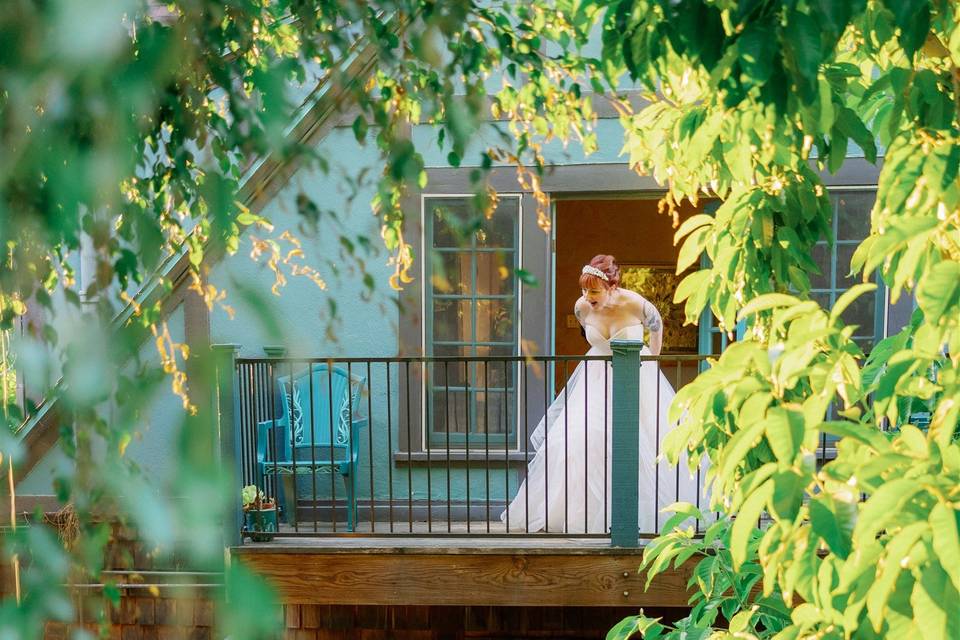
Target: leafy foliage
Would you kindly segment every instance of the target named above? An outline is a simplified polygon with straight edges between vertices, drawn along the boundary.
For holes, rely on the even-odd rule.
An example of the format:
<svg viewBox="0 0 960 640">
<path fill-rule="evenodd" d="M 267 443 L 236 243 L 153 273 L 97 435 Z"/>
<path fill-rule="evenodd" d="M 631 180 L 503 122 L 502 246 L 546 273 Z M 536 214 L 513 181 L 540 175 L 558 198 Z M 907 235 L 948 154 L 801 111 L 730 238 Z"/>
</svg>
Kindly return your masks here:
<svg viewBox="0 0 960 640">
<path fill-rule="evenodd" d="M 616 2 L 606 14 L 604 60 L 614 75 L 627 72 L 649 89 L 647 106 L 622 117 L 627 130 L 625 148 L 638 171 L 651 173 L 667 187 L 666 208 L 710 194 L 724 200 L 715 215 L 695 215 L 676 231 L 681 244 L 679 272 L 707 257 L 709 266 L 688 276 L 676 292 L 692 322 L 708 307 L 728 332 L 738 320 L 746 323 L 747 334 L 678 394 L 670 415 L 682 422 L 665 447 L 674 461 L 684 449 L 709 460 L 712 506 L 733 517 L 728 543 L 733 570 L 759 563 L 764 597 L 781 596 L 790 608 L 788 625 L 747 629 L 749 602 L 723 612 L 731 630 L 754 637 L 955 637 L 960 621 L 957 524 L 960 520 L 957 369 L 960 364 L 960 203 L 957 199 L 960 39 L 955 4 L 940 2 L 692 2 Z M 869 236 L 858 248 L 849 268 L 867 280 L 878 269 L 893 301 L 912 290 L 919 308 L 910 326 L 863 354 L 843 320 L 845 308 L 874 286 L 866 283 L 850 290 L 828 311 L 808 299 L 812 244 L 830 234 L 831 214 L 820 170 L 842 170 L 852 141 L 872 163 L 882 148 L 884 157 Z M 652 567 L 676 552 L 669 540 L 682 534 L 668 531 L 649 552 Z M 816 453 L 828 437 L 836 437 L 836 458 L 817 461 Z M 646 637 L 659 637 L 665 628 L 638 617 L 636 627 Z M 909 423 L 917 407 L 929 408 L 931 421 L 923 430 Z M 761 514 L 770 520 L 760 532 L 756 525 Z M 677 626 L 701 623 L 694 615 Z"/>
<path fill-rule="evenodd" d="M 211 256 L 236 250 L 244 226 L 269 235 L 270 223 L 248 208 L 243 189 L 251 166 L 267 154 L 328 168 L 328 161 L 285 135 L 298 113 L 285 92 L 292 84 L 337 87 L 360 108 L 352 127 L 357 140 L 374 142 L 385 160 L 374 206 L 396 268 L 392 284 L 402 286 L 414 258 L 402 235 L 404 189 L 425 182 L 424 160 L 407 134 L 412 123 L 433 123 L 450 166 L 463 165 L 487 115 L 507 121 L 470 169 L 480 210 L 494 202 L 483 175 L 497 161 L 517 164 L 520 180 L 546 205 L 539 186 L 545 140 L 578 138 L 587 152 L 596 147 L 588 88 L 616 95 L 627 76 L 644 87 L 641 107 L 619 98 L 628 162 L 666 186 L 665 210 L 706 196 L 723 200 L 716 213 L 696 215 L 679 228 L 680 272 L 707 259 L 675 292 L 692 322 L 708 307 L 727 332 L 741 319 L 748 334 L 678 395 L 672 416 L 686 418 L 667 447 L 674 460 L 684 448 L 709 459 L 713 506 L 727 515 L 707 543 L 668 529 L 644 560 L 651 571 L 700 552 L 730 583 L 701 582 L 694 614 L 671 629 L 645 618 L 623 622 L 616 633 L 659 635 L 714 626 L 718 607 L 733 634 L 782 637 L 956 636 L 960 606 L 958 521 L 960 382 L 960 125 L 960 22 L 955 3 L 938 0 L 766 0 L 629 0 L 499 3 L 386 1 L 372 4 L 194 0 L 102 3 L 78 17 L 76 3 L 12 1 L 0 19 L 0 240 L 6 250 L 0 276 L 0 330 L 25 316 L 32 349 L 16 365 L 64 373 L 54 396 L 65 421 L 61 446 L 75 464 L 57 478 L 57 493 L 76 508 L 87 547 L 70 557 L 30 529 L 30 592 L 17 607 L 3 603 L 3 629 L 33 638 L 42 619 L 71 613 L 61 585 L 72 563 L 97 576 L 102 533 L 91 514 L 110 503 L 160 547 L 176 545 L 178 528 L 192 530 L 194 560 L 215 567 L 221 552 L 215 505 L 236 492 L 208 462 L 213 455 L 204 398 L 213 381 L 211 364 L 171 339 L 158 293 L 171 286 L 169 266 L 183 255 L 193 289 L 210 307 L 224 300 L 204 279 Z M 821 173 L 843 169 L 853 143 L 869 163 L 885 156 L 870 231 L 849 267 L 866 278 L 878 269 L 893 299 L 912 291 L 920 310 L 908 329 L 862 354 L 841 311 L 870 287 L 857 287 L 826 311 L 808 299 L 814 243 L 830 236 L 832 214 Z M 163 383 L 161 368 L 197 414 L 187 418 L 178 447 L 177 471 L 189 498 L 175 507 L 124 462 L 123 453 L 149 396 Z M 259 237 L 256 252 L 284 281 L 283 268 L 323 282 L 317 271 L 282 258 L 296 255 L 295 238 Z M 260 601 L 247 576 L 227 577 L 237 603 Z M 305 230 L 314 230 L 326 217 L 308 198 L 297 198 Z M 825 435 L 837 436 L 836 458 L 818 465 L 814 452 Z M 140 346 L 147 339 L 158 345 L 162 367 L 141 360 Z M 585 54 L 589 33 L 600 28 L 604 47 L 598 59 Z M 918 404 L 932 413 L 925 432 L 908 424 Z M 1 442 L 7 463 L 20 454 L 15 439 Z M 346 238 L 345 252 L 371 246 L 367 238 Z M 240 624 L 232 637 L 255 636 L 264 629 Z M 88 275 L 78 274 L 77 253 L 86 245 Z M 12 405 L 4 416 L 15 429 L 23 416 Z M 791 606 L 789 621 L 762 606 Z M 498 71 L 507 79 L 498 89 L 489 84 Z M 761 513 L 770 521 L 761 533 L 754 525 Z"/>
<path fill-rule="evenodd" d="M 731 521 L 727 518 L 716 519 L 703 531 L 698 532 L 691 520 L 701 523 L 713 517 L 690 505 L 681 503 L 668 507 L 676 513 L 663 525 L 664 534 L 650 542 L 645 549 L 641 571 L 646 570 L 647 587 L 656 576 L 671 566 L 676 570 L 690 563 L 693 568 L 687 587 L 695 589 L 690 601 L 691 613 L 672 626 L 642 614 L 627 617 L 607 634 L 607 640 L 624 639 L 638 632 L 645 638 L 681 639 L 714 637 L 719 616 L 729 622 L 728 633 L 741 635 L 780 631 L 790 623 L 790 614 L 778 589 L 764 596 L 758 587 L 764 572 L 756 558 L 756 550 L 760 543 L 759 531 L 753 531 L 747 541 L 749 560 L 736 565 L 731 554 Z"/>
</svg>

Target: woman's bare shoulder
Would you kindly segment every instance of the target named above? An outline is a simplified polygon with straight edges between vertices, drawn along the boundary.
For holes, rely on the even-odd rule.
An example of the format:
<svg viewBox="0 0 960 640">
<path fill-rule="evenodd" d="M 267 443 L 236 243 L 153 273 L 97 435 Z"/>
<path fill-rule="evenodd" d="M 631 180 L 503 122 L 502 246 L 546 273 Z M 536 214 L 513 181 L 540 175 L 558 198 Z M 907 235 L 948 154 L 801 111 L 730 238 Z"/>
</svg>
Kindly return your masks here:
<svg viewBox="0 0 960 640">
<path fill-rule="evenodd" d="M 627 289 L 621 289 L 622 300 L 627 304 L 632 305 L 638 305 L 642 306 L 643 304 L 648 302 L 642 295 L 634 291 Z"/>
<path fill-rule="evenodd" d="M 633 291 L 625 289 L 621 290 L 623 295 L 622 299 L 626 310 L 640 319 L 644 321 L 650 316 L 658 313 L 655 306 L 648 300 L 638 293 Z"/>
<path fill-rule="evenodd" d="M 589 313 L 591 309 L 590 304 L 583 296 L 579 297 L 574 306 L 574 313 L 577 318 L 582 324 L 583 320 Z"/>
</svg>

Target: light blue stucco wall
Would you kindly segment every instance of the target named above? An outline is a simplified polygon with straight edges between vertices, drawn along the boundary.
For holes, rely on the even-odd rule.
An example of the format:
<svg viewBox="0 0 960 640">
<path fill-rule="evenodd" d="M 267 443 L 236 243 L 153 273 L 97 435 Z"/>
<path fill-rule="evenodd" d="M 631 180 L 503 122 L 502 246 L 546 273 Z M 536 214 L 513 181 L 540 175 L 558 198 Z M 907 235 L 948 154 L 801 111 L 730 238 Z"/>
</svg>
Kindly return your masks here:
<svg viewBox="0 0 960 640">
<path fill-rule="evenodd" d="M 371 203 L 382 165 L 375 147 L 358 144 L 350 127 L 334 128 L 316 149 L 330 164 L 329 174 L 314 167 L 301 167 L 261 212 L 274 224 L 274 230 L 249 229 L 242 239 L 237 253 L 224 259 L 211 270 L 210 283 L 226 290 L 235 313 L 232 320 L 224 309 L 218 307 L 211 316 L 211 338 L 214 343 L 239 344 L 241 357 L 264 357 L 264 346 L 285 346 L 289 355 L 301 357 L 388 357 L 398 355 L 398 293 L 389 287 L 389 278 L 393 271 L 380 238 L 379 220 L 372 214 Z M 392 394 L 386 395 L 384 364 L 371 369 L 371 427 L 361 435 L 360 497 L 369 495 L 370 432 L 374 435 L 373 449 L 378 455 L 387 452 L 387 410 L 390 403 L 392 429 L 390 440 L 396 443 L 399 407 L 396 365 L 392 370 Z M 282 267 L 289 281 L 274 295 L 271 291 L 276 279 L 262 257 L 258 262 L 250 257 L 254 238 L 279 238 L 287 231 L 302 242 L 303 256 L 297 263 L 315 267 L 327 285 L 323 290 L 305 276 L 291 276 L 289 265 Z M 299 194 L 307 196 L 322 213 L 317 234 L 307 233 L 296 205 Z M 356 252 L 375 285 L 372 292 L 365 287 L 359 263 L 342 246 L 341 235 L 355 241 L 359 235 L 369 239 L 372 252 L 357 247 Z M 330 476 L 317 476 L 316 495 L 323 500 L 336 490 L 338 499 L 343 496 L 343 483 L 336 477 L 331 490 Z M 388 496 L 385 460 L 377 460 L 375 478 L 376 491 Z M 314 491 L 312 478 L 299 478 L 299 490 L 304 497 Z M 352 372 L 366 377 L 366 368 L 360 367 Z M 356 412 L 367 414 L 366 399 Z M 336 304 L 336 316 L 331 316 L 331 300 Z M 285 252 L 293 246 L 281 241 Z"/>
<path fill-rule="evenodd" d="M 624 136 L 624 129 L 617 118 L 606 118 L 598 120 L 594 128 L 600 148 L 589 156 L 585 154 L 579 141 L 572 138 L 566 146 L 557 139 L 543 146 L 543 154 L 548 163 L 554 165 L 623 163 L 627 160 L 621 154 Z M 436 143 L 437 129 L 430 125 L 419 125 L 413 128 L 413 140 L 417 149 L 423 154 L 426 166 L 432 168 L 450 168 L 447 159 L 449 148 L 439 149 Z M 482 125 L 478 136 L 467 149 L 461 164 L 462 167 L 475 167 L 480 165 L 481 155 L 487 148 L 498 145 L 502 146 L 500 132 L 508 130 L 506 123 L 499 122 Z M 497 166 L 507 166 L 507 163 L 497 163 Z"/>
<path fill-rule="evenodd" d="M 242 236 L 238 252 L 213 266 L 209 282 L 227 291 L 229 304 L 236 312 L 233 320 L 222 307 L 215 308 L 211 318 L 211 338 L 214 343 L 239 343 L 242 356 L 263 357 L 263 346 L 285 345 L 292 355 L 354 355 L 387 356 L 396 354 L 396 293 L 389 288 L 388 279 L 392 271 L 380 237 L 379 222 L 370 209 L 380 165 L 375 149 L 358 145 L 350 128 L 335 128 L 317 148 L 331 165 L 328 175 L 311 166 L 300 169 L 261 212 L 275 225 L 272 232 L 252 227 Z M 323 290 L 305 276 L 293 276 L 289 265 L 282 266 L 288 282 L 274 295 L 275 274 L 266 266 L 266 255 L 255 261 L 250 255 L 254 239 L 279 238 L 287 231 L 302 243 L 303 256 L 295 263 L 316 268 L 327 286 Z M 372 295 L 367 296 L 358 262 L 350 257 L 341 244 L 340 235 L 353 239 L 362 235 L 369 240 L 372 252 L 357 248 L 356 253 L 376 285 Z M 309 234 L 297 209 L 297 196 L 302 192 L 322 211 L 317 234 Z M 367 180 L 357 186 L 349 183 L 365 171 Z M 279 239 L 285 255 L 294 245 Z M 337 310 L 331 325 L 330 302 L 335 301 Z M 336 221 L 327 211 L 336 213 Z"/>
</svg>

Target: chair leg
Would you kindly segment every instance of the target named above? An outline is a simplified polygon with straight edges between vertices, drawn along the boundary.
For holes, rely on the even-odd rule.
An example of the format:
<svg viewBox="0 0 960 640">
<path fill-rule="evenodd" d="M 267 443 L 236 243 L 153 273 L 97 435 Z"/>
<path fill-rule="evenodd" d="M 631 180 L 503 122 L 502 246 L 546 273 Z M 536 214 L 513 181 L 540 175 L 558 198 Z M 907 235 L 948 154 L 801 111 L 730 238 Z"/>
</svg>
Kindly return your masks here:
<svg viewBox="0 0 960 640">
<path fill-rule="evenodd" d="M 293 524 L 297 517 L 296 510 L 297 496 L 295 475 L 289 474 L 282 474 L 280 486 L 278 489 L 280 495 L 278 496 L 283 507 L 284 515 L 284 519 L 287 524 Z"/>
<path fill-rule="evenodd" d="M 355 531 L 356 500 L 355 487 L 355 474 L 349 473 L 342 475 L 347 497 L 346 505 L 347 511 L 347 529 L 350 533 Z"/>
</svg>

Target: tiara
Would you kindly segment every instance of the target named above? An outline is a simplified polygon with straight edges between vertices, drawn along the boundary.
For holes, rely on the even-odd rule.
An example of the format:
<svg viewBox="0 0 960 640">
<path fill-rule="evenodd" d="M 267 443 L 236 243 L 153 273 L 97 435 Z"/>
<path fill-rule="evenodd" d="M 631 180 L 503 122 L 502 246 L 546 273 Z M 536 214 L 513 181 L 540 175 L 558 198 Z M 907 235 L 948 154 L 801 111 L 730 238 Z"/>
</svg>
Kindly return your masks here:
<svg viewBox="0 0 960 640">
<path fill-rule="evenodd" d="M 591 265 L 585 265 L 582 269 L 582 274 L 589 274 L 597 277 L 601 279 L 606 282 L 609 282 L 609 278 L 604 272 L 597 268 Z"/>
</svg>

